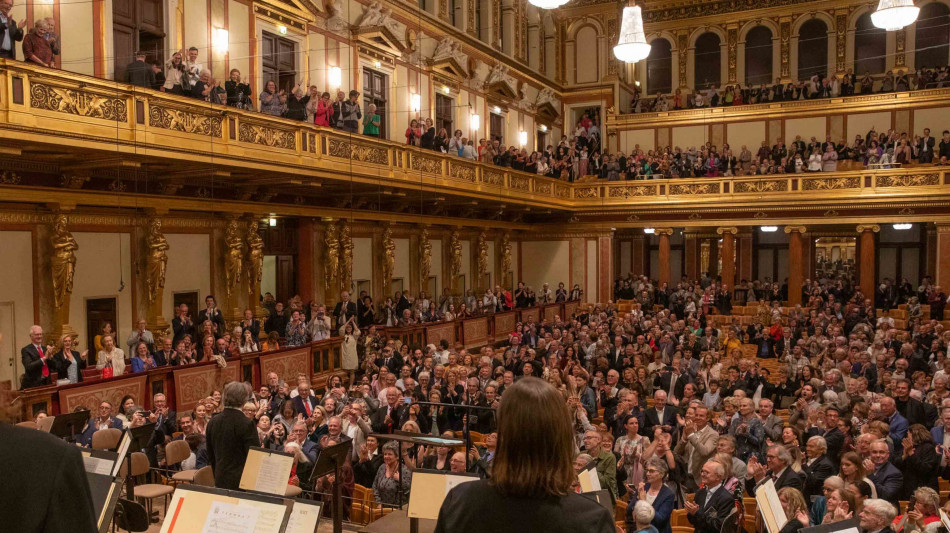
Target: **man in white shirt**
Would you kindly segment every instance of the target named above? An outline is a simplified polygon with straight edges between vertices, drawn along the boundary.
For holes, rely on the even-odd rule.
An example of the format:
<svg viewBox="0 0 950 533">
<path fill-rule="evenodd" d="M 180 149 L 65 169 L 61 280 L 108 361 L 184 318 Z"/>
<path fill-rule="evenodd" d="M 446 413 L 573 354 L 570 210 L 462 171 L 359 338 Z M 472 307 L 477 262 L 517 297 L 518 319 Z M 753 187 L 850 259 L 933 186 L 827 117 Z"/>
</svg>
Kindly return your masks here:
<svg viewBox="0 0 950 533">
<path fill-rule="evenodd" d="M 449 344 L 447 339 L 441 339 L 439 343 L 439 348 L 434 351 L 432 356 L 433 358 L 433 362 L 438 365 L 445 365 L 448 363 L 449 351 Z"/>
<path fill-rule="evenodd" d="M 324 306 L 319 306 L 308 326 L 309 333 L 313 342 L 328 339 L 330 335 L 331 324 L 330 317 L 326 314 L 326 310 Z"/>
</svg>

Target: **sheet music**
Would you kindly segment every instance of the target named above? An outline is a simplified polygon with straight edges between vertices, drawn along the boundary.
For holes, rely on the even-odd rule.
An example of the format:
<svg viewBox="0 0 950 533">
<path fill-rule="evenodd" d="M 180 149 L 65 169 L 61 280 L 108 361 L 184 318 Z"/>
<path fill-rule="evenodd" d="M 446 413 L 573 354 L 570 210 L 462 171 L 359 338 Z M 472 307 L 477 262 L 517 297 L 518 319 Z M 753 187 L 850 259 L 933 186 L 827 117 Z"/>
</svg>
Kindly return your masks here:
<svg viewBox="0 0 950 533">
<path fill-rule="evenodd" d="M 581 471 L 578 477 L 582 492 L 594 492 L 602 490 L 596 468 L 591 467 Z"/>
<path fill-rule="evenodd" d="M 106 459 L 93 457 L 92 455 L 83 454 L 83 460 L 86 473 L 87 472 L 105 475 L 111 475 L 115 464 L 113 461 Z"/>
<path fill-rule="evenodd" d="M 315 533 L 321 510 L 321 506 L 295 503 L 291 512 L 285 532 L 286 533 Z"/>
<path fill-rule="evenodd" d="M 258 492 L 262 492 L 282 496 L 286 493 L 291 468 L 292 470 L 293 459 L 286 456 L 274 454 L 264 454 L 261 459 L 254 490 Z"/>
<path fill-rule="evenodd" d="M 243 500 L 241 504 L 243 508 L 250 507 L 255 508 L 259 512 L 256 525 L 253 529 L 253 533 L 279 533 L 287 508 L 283 505 L 269 503 L 252 500 Z"/>
<path fill-rule="evenodd" d="M 118 458 L 115 462 L 113 470 L 111 474 L 113 476 L 117 476 L 131 444 L 131 436 L 127 430 L 123 435 L 117 450 L 118 454 Z"/>
<path fill-rule="evenodd" d="M 477 480 L 478 478 L 466 476 L 459 476 L 447 475 L 445 479 L 446 481 L 445 494 L 447 495 L 455 487 L 461 484 Z"/>
<path fill-rule="evenodd" d="M 202 533 L 254 533 L 260 513 L 258 508 L 247 506 L 242 506 L 230 503 L 215 501 L 212 505 L 202 529 Z"/>
</svg>

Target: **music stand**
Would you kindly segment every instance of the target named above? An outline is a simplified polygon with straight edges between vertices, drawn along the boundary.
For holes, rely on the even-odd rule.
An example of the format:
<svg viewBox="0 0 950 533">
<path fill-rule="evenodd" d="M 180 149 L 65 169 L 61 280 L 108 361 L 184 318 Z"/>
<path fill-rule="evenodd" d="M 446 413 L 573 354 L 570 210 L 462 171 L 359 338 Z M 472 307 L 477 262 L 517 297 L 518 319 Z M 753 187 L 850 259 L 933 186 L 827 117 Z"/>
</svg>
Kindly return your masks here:
<svg viewBox="0 0 950 533">
<path fill-rule="evenodd" d="M 466 404 L 440 403 L 436 402 L 412 402 L 422 406 L 436 406 L 457 409 L 461 409 L 467 411 L 463 417 L 463 436 L 465 450 L 466 470 L 470 468 L 468 451 L 472 445 L 469 427 L 469 421 L 473 411 L 494 411 L 494 408 L 487 406 L 482 406 Z"/>
<path fill-rule="evenodd" d="M 342 533 L 342 515 L 343 511 L 341 491 L 341 479 L 340 470 L 352 452 L 353 439 L 346 439 L 341 443 L 321 449 L 311 473 L 311 485 L 315 487 L 318 478 L 333 472 L 334 476 L 333 489 L 333 533 Z"/>
<path fill-rule="evenodd" d="M 50 434 L 65 440 L 70 443 L 76 443 L 76 435 L 81 434 L 85 425 L 90 418 L 90 411 L 86 410 L 81 410 L 64 414 L 56 415 L 49 430 Z"/>
<path fill-rule="evenodd" d="M 138 427 L 131 427 L 126 430 L 130 442 L 128 451 L 125 458 L 126 462 L 128 476 L 126 482 L 127 499 L 134 501 L 134 479 L 131 474 L 132 470 L 132 454 L 136 451 L 140 451 L 147 446 L 154 433 L 156 425 L 155 423 L 148 423 Z"/>
</svg>

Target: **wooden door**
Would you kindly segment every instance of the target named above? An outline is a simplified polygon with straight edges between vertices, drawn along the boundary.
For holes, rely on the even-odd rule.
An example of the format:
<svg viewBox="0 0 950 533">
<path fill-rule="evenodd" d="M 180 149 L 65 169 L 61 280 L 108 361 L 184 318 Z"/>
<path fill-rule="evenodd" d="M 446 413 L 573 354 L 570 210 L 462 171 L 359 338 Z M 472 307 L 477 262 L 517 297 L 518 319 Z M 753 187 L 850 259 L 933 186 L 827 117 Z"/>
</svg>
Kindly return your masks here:
<svg viewBox="0 0 950 533">
<path fill-rule="evenodd" d="M 279 301 L 285 302 L 295 295 L 297 290 L 296 283 L 295 260 L 294 256 L 290 255 L 278 255 L 276 258 L 276 287 L 277 293 L 275 297 Z"/>
<path fill-rule="evenodd" d="M 90 299 L 86 300 L 86 316 L 87 330 L 85 339 L 80 339 L 80 345 L 85 340 L 85 347 L 89 350 L 91 359 L 95 361 L 96 356 L 94 342 L 95 337 L 101 333 L 103 327 L 107 322 L 111 324 L 113 331 L 118 331 L 118 325 L 116 321 L 117 315 L 117 305 L 116 298 L 106 298 Z M 116 346 L 120 345 L 121 341 L 116 338 Z"/>
<path fill-rule="evenodd" d="M 19 378 L 22 371 L 19 354 L 13 333 L 17 330 L 14 311 L 16 304 L 12 301 L 0 302 L 0 331 L 7 332 L 0 339 L 0 383 L 10 382 L 12 390 L 19 390 Z"/>
<path fill-rule="evenodd" d="M 190 291 L 188 292 L 177 292 L 173 293 L 173 306 L 176 308 L 182 304 L 188 305 L 189 313 L 196 317 L 199 309 L 199 295 L 198 291 Z"/>
</svg>

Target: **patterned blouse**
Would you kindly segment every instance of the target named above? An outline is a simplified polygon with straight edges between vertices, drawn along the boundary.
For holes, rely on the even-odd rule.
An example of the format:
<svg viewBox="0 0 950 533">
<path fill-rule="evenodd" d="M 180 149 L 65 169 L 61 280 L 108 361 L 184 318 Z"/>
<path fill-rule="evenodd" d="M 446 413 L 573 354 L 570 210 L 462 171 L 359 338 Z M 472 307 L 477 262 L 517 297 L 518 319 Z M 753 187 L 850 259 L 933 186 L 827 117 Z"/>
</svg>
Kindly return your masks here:
<svg viewBox="0 0 950 533">
<path fill-rule="evenodd" d="M 643 466 L 641 462 L 641 458 L 645 447 L 649 444 L 649 439 L 642 436 L 636 436 L 633 440 L 625 434 L 616 440 L 614 451 L 620 454 L 623 462 L 622 466 L 626 472 L 627 476 L 626 483 L 636 486 L 644 480 Z"/>
</svg>

